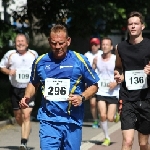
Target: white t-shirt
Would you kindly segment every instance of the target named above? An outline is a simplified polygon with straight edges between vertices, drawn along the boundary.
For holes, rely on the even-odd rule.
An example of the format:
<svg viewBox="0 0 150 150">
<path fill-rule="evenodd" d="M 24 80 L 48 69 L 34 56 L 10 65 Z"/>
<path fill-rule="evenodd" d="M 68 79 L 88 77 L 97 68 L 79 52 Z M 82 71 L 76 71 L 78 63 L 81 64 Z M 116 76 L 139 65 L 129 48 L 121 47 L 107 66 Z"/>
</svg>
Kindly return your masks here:
<svg viewBox="0 0 150 150">
<path fill-rule="evenodd" d="M 100 78 L 99 83 L 98 81 L 98 86 L 99 88 L 97 93 L 96 93 L 97 95 L 108 96 L 114 96 L 118 97 L 119 93 L 120 86 L 118 85 L 112 90 L 110 90 L 108 84 L 111 82 L 115 82 L 114 77 L 114 71 L 116 56 L 113 54 L 111 54 L 111 56 L 109 60 L 108 61 L 104 61 L 102 58 L 102 56 L 97 56 L 97 65 L 98 75 Z"/>
<path fill-rule="evenodd" d="M 1 60 L 0 64 L 0 68 L 6 68 L 15 70 L 19 72 L 23 71 L 27 72 L 31 74 L 32 65 L 34 60 L 38 57 L 38 55 L 36 51 L 32 50 L 29 49 L 26 53 L 22 55 L 20 54 L 15 50 L 9 50 L 4 56 Z M 9 76 L 9 79 L 13 87 L 22 88 L 26 88 L 28 82 L 23 82 L 21 83 L 17 81 L 16 76 L 18 75 L 13 75 L 15 76 Z M 29 76 L 31 75 L 27 74 L 24 74 L 20 74 L 20 76 L 24 75 L 24 78 L 28 75 L 28 78 L 30 78 Z"/>
<path fill-rule="evenodd" d="M 88 58 L 88 62 L 89 60 L 91 67 L 93 63 L 93 59 L 97 56 L 102 54 L 104 53 L 100 50 L 98 50 L 98 52 L 94 54 L 90 51 L 89 50 L 86 54 L 85 52 L 85 56 Z"/>
<path fill-rule="evenodd" d="M 90 51 L 89 50 L 86 54 L 85 52 L 85 56 L 89 59 L 87 60 L 91 63 L 90 64 L 92 68 L 93 61 L 96 56 L 100 55 L 101 57 L 101 53 L 102 54 L 104 53 L 100 50 L 98 50 L 98 52 L 94 54 Z M 95 72 L 98 73 L 97 69 L 95 69 Z"/>
</svg>

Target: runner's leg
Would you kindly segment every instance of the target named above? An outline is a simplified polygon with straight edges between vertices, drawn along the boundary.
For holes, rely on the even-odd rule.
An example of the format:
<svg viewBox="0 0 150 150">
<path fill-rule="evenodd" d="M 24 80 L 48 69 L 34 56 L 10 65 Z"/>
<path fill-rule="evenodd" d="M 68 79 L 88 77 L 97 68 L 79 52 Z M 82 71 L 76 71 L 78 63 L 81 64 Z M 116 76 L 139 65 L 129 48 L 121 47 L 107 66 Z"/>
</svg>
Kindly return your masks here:
<svg viewBox="0 0 150 150">
<path fill-rule="evenodd" d="M 108 108 L 107 117 L 108 121 L 113 122 L 114 121 L 114 117 L 116 112 L 116 109 L 117 105 L 115 104 L 108 104 Z"/>
<path fill-rule="evenodd" d="M 141 150 L 150 150 L 150 146 L 148 142 L 149 136 L 150 135 L 143 135 L 143 134 L 138 132 L 139 143 L 140 149 Z"/>
<path fill-rule="evenodd" d="M 130 129 L 128 130 L 122 130 L 123 141 L 122 144 L 122 149 L 120 150 L 131 150 L 132 148 L 133 143 L 134 139 L 134 129 Z"/>
<path fill-rule="evenodd" d="M 97 110 L 97 106 L 96 97 L 92 97 L 90 100 L 90 108 L 93 119 L 94 122 L 93 123 L 92 127 L 94 128 L 98 128 L 98 123 Z"/>
</svg>

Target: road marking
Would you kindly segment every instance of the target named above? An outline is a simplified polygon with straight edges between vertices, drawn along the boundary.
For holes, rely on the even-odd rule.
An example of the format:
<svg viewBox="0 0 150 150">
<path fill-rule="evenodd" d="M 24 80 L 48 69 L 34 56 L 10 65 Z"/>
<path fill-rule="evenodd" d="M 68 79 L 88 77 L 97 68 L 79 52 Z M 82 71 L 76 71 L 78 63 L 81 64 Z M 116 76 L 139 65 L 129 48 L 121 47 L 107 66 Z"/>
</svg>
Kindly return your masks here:
<svg viewBox="0 0 150 150">
<path fill-rule="evenodd" d="M 94 143 L 90 143 L 91 140 L 92 141 L 100 141 L 104 139 L 105 137 L 104 138 L 104 134 L 102 131 L 101 133 L 96 136 L 95 136 L 89 140 L 89 142 L 85 143 L 84 143 L 80 146 L 80 150 L 87 150 L 95 145 Z M 121 123 L 119 122 L 115 124 L 108 129 L 108 131 L 109 135 L 121 128 Z"/>
</svg>

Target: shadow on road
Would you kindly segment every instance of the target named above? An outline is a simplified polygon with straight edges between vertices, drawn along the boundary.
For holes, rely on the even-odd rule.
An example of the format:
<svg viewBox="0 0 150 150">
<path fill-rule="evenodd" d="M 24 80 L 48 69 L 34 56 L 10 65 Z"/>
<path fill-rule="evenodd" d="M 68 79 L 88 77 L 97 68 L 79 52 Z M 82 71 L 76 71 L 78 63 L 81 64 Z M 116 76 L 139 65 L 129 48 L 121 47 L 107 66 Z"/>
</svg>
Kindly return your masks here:
<svg viewBox="0 0 150 150">
<path fill-rule="evenodd" d="M 94 143 L 96 145 L 100 145 L 104 142 L 103 141 L 91 140 L 84 140 L 81 142 L 86 143 Z M 117 142 L 111 142 L 110 146 L 111 145 L 112 145 L 116 143 Z"/>
<path fill-rule="evenodd" d="M 18 150 L 19 147 L 17 146 L 3 146 L 5 147 L 1 146 L 0 145 L 0 149 L 4 149 L 13 150 Z M 29 147 L 28 146 L 29 150 L 35 150 L 35 148 L 33 147 Z"/>
</svg>

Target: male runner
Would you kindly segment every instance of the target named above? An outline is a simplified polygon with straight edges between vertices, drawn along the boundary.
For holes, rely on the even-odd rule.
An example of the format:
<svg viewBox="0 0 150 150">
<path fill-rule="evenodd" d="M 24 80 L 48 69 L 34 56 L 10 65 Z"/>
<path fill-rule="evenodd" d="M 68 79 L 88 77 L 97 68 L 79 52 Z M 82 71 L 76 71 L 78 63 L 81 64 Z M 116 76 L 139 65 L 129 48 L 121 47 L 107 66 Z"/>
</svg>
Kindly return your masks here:
<svg viewBox="0 0 150 150">
<path fill-rule="evenodd" d="M 97 93 L 98 107 L 100 114 L 101 128 L 102 128 L 105 135 L 105 138 L 102 144 L 104 146 L 109 146 L 110 144 L 110 138 L 108 134 L 108 130 L 107 121 L 114 122 L 112 121 L 118 122 L 119 120 L 119 116 L 118 112 L 116 115 L 116 110 L 118 102 L 119 89 L 119 85 L 117 83 L 114 79 L 114 71 L 116 56 L 110 52 L 113 49 L 112 40 L 109 38 L 107 37 L 102 39 L 101 46 L 103 53 L 102 55 L 99 55 L 94 59 L 92 67 L 95 69 L 97 68 L 99 77 L 101 79 L 98 84 L 99 88 L 98 92 Z"/>
<path fill-rule="evenodd" d="M 133 145 L 134 137 L 134 133 L 137 129 L 138 134 L 140 150 L 150 150 L 150 146 L 148 142 L 150 131 L 150 89 L 149 85 L 150 81 L 149 74 L 150 76 L 150 40 L 142 37 L 142 32 L 145 27 L 144 22 L 144 18 L 141 13 L 137 12 L 132 12 L 128 15 L 127 22 L 127 28 L 129 35 L 129 39 L 126 40 L 118 44 L 116 51 L 116 57 L 115 78 L 118 83 L 123 82 L 120 91 L 120 96 L 122 108 L 121 113 L 121 125 L 122 133 L 123 137 L 122 150 L 131 150 Z"/>
<path fill-rule="evenodd" d="M 32 97 L 28 103 L 29 107 L 29 108 L 24 109 L 20 109 L 19 104 L 19 102 L 24 95 L 25 93 L 25 88 L 27 87 L 27 83 L 29 82 L 31 71 L 33 61 L 38 57 L 38 56 L 37 52 L 28 48 L 29 41 L 27 36 L 21 33 L 19 33 L 16 37 L 15 41 L 15 45 L 16 49 L 12 50 L 10 50 L 5 54 L 0 63 L 1 72 L 3 72 L 5 74 L 9 75 L 9 79 L 11 83 L 10 96 L 14 113 L 15 118 L 17 123 L 21 126 L 21 144 L 19 149 L 22 150 L 27 150 L 27 140 L 28 140 L 31 128 L 30 121 L 30 115 L 32 111 L 32 109 L 34 105 L 34 100 L 35 100 L 34 96 Z"/>
<path fill-rule="evenodd" d="M 82 134 L 82 128 L 84 109 L 84 101 L 87 100 L 97 92 L 98 88 L 97 81 L 98 83 L 99 79 L 97 75 L 93 70 L 88 61 L 86 57 L 74 51 L 67 50 L 68 46 L 70 45 L 71 39 L 68 35 L 67 29 L 62 25 L 56 25 L 51 28 L 49 40 L 49 43 L 52 51 L 39 57 L 33 64 L 32 74 L 24 96 L 20 103 L 20 107 L 24 108 L 28 107 L 28 102 L 35 93 L 39 85 L 40 85 L 43 94 L 42 99 L 41 106 L 38 112 L 38 118 L 40 121 L 40 132 L 39 130 L 40 138 L 40 146 L 42 150 L 78 150 L 80 149 Z M 87 89 L 85 89 L 85 83 L 87 83 Z"/>
</svg>

